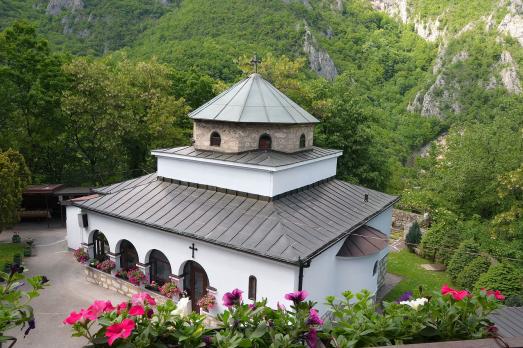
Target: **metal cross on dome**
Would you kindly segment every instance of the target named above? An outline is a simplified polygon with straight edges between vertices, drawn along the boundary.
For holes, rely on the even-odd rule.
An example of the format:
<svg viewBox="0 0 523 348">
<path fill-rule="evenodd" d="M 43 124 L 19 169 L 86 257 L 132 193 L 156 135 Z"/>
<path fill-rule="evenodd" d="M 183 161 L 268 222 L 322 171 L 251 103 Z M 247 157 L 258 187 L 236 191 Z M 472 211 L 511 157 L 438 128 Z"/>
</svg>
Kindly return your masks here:
<svg viewBox="0 0 523 348">
<path fill-rule="evenodd" d="M 255 54 L 250 62 L 253 66 L 254 64 L 255 69 L 255 73 L 257 73 L 258 64 L 260 64 L 262 62 L 260 58 L 258 57 L 256 53 Z"/>
</svg>

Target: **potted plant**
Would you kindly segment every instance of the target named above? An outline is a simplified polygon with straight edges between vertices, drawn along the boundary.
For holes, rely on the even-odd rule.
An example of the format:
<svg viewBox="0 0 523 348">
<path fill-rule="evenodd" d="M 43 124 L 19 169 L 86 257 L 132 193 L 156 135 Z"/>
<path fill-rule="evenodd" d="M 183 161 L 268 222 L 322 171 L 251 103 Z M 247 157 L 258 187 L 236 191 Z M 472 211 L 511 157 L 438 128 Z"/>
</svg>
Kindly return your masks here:
<svg viewBox="0 0 523 348">
<path fill-rule="evenodd" d="M 160 294 L 168 298 L 179 297 L 181 293 L 177 286 L 177 284 L 171 281 L 166 283 L 160 287 Z"/>
<path fill-rule="evenodd" d="M 74 258 L 75 256 L 76 261 L 82 263 L 86 263 L 89 259 L 89 257 L 87 253 L 84 249 L 80 248 L 77 248 L 73 253 Z"/>
<path fill-rule="evenodd" d="M 216 307 L 216 297 L 212 294 L 208 292 L 207 292 L 198 300 L 197 304 L 200 308 L 200 310 L 209 313 L 212 309 Z"/>
<path fill-rule="evenodd" d="M 18 232 L 14 232 L 12 238 L 12 243 L 21 243 L 21 238 Z"/>
<path fill-rule="evenodd" d="M 121 279 L 128 280 L 127 274 L 128 270 L 126 269 L 121 269 L 117 271 L 116 271 L 115 275 L 116 277 Z"/>
<path fill-rule="evenodd" d="M 96 266 L 96 268 L 106 273 L 111 273 L 111 272 L 116 266 L 115 262 L 110 260 L 111 259 L 107 259 L 103 261 L 98 263 Z"/>
<path fill-rule="evenodd" d="M 22 260 L 21 254 L 18 253 L 13 255 L 13 264 L 20 265 Z"/>
<path fill-rule="evenodd" d="M 143 283 L 146 278 L 145 275 L 140 269 L 136 268 L 133 268 L 128 271 L 127 276 L 128 280 L 134 285 L 139 286 Z"/>
<path fill-rule="evenodd" d="M 24 255 L 22 256 L 27 257 L 32 256 L 32 250 L 31 246 L 27 245 L 24 248 Z"/>
<path fill-rule="evenodd" d="M 160 286 L 156 281 L 152 280 L 150 283 L 145 285 L 145 288 L 149 290 L 156 291 L 154 292 L 159 292 Z"/>
<path fill-rule="evenodd" d="M 94 258 L 89 260 L 88 264 L 90 267 L 97 268 L 97 266 L 100 262 L 100 261 Z"/>
</svg>

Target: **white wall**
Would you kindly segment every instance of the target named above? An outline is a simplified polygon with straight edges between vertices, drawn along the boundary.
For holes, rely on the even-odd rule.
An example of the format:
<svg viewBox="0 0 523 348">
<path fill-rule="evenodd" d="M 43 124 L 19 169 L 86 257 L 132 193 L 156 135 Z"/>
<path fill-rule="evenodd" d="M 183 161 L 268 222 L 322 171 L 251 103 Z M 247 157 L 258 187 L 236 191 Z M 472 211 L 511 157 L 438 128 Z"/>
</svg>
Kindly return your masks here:
<svg viewBox="0 0 523 348">
<path fill-rule="evenodd" d="M 328 308 L 324 305 L 326 297 L 332 295 L 337 297 L 341 296 L 342 292 L 349 290 L 355 293 L 367 288 L 372 293 L 377 292 L 377 284 L 378 272 L 373 276 L 374 264 L 388 253 L 388 247 L 378 253 L 372 255 L 361 257 L 337 257 L 336 255 L 346 239 L 343 239 L 312 260 L 310 267 L 304 269 L 303 289 L 308 291 L 311 295 L 311 300 L 318 302 L 318 307 L 320 311 L 324 311 Z M 385 233 L 390 233 L 392 208 L 385 211 L 370 221 L 367 225 L 371 226 Z"/>
<path fill-rule="evenodd" d="M 367 225 L 374 228 L 387 235 L 388 236 L 390 235 L 392 226 L 392 216 L 393 208 L 392 206 L 387 209 L 371 220 L 365 225 Z"/>
<path fill-rule="evenodd" d="M 68 247 L 72 249 L 76 249 L 80 247 L 82 242 L 84 242 L 83 237 L 84 232 L 84 228 L 80 227 L 78 217 L 78 213 L 80 215 L 81 209 L 77 207 L 68 205 L 70 206 L 66 206 L 66 224 L 67 234 L 66 238 Z M 86 244 L 88 239 L 85 239 Z"/>
<path fill-rule="evenodd" d="M 230 162 L 203 159 L 172 157 L 165 157 L 158 153 L 154 154 L 158 157 L 157 174 L 164 177 L 184 181 L 223 188 L 260 195 L 271 197 L 334 176 L 336 172 L 337 158 L 341 153 L 318 160 L 313 160 L 292 165 L 279 167 L 269 167 L 237 164 Z"/>
<path fill-rule="evenodd" d="M 258 298 L 267 297 L 269 306 L 276 306 L 277 302 L 283 300 L 284 294 L 294 289 L 298 267 L 277 262 L 206 243 L 196 241 L 195 246 L 199 249 L 195 253 L 195 259 L 205 270 L 209 279 L 209 285 L 217 289 L 217 301 L 221 307 L 221 300 L 224 293 L 236 288 L 244 290 L 244 298 L 247 303 L 248 279 L 250 275 L 256 276 Z M 89 231 L 100 230 L 107 237 L 111 252 L 114 252 L 118 242 L 123 239 L 129 240 L 137 250 L 140 262 L 145 264 L 145 257 L 150 249 L 157 249 L 164 253 L 170 262 L 173 274 L 181 274 L 185 260 L 192 260 L 190 246 L 193 240 L 167 232 L 161 231 L 136 224 L 89 212 Z M 89 232 L 85 232 L 85 241 L 87 239 Z"/>
</svg>

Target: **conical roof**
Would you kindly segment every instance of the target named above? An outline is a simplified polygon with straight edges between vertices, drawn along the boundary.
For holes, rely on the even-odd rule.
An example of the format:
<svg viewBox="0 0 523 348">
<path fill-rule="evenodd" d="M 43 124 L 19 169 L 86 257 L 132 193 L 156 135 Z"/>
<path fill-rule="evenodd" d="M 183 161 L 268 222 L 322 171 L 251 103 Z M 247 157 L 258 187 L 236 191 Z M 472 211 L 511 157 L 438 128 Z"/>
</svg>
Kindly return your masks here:
<svg viewBox="0 0 523 348">
<path fill-rule="evenodd" d="M 258 74 L 252 74 L 247 78 L 237 83 L 211 100 L 190 113 L 189 117 L 199 120 L 210 120 L 230 122 L 251 123 L 303 124 L 310 123 L 316 123 L 320 121 L 302 108 L 264 79 Z"/>
</svg>

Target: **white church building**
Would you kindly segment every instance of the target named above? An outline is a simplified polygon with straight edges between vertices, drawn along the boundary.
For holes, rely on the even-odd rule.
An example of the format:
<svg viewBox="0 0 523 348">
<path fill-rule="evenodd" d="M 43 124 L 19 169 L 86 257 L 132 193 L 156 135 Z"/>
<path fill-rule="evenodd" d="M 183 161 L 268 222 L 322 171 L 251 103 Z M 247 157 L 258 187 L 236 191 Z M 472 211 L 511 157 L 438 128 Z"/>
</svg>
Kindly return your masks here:
<svg viewBox="0 0 523 348">
<path fill-rule="evenodd" d="M 245 301 L 267 298 L 270 307 L 283 301 L 284 294 L 296 290 L 308 290 L 310 299 L 318 302 L 321 309 L 327 295 L 339 296 L 344 290 L 359 291 L 365 288 L 375 293 L 383 281 L 388 250 L 387 241 L 391 228 L 392 206 L 399 198 L 335 179 L 337 159 L 343 152 L 313 146 L 313 129 L 318 120 L 257 74 L 252 74 L 191 113 L 194 126 L 193 145 L 155 150 L 151 154 L 157 157 L 157 173 L 96 189 L 93 195 L 80 199 L 69 201 L 67 208 L 67 241 L 70 248 L 84 247 L 93 258 L 103 256 L 113 259 L 119 268 L 139 267 L 150 279 L 160 283 L 171 280 L 191 298 L 194 310 L 198 310 L 196 301 L 208 291 L 214 293 L 220 307 L 223 294 L 235 288 L 243 289 Z"/>
</svg>

